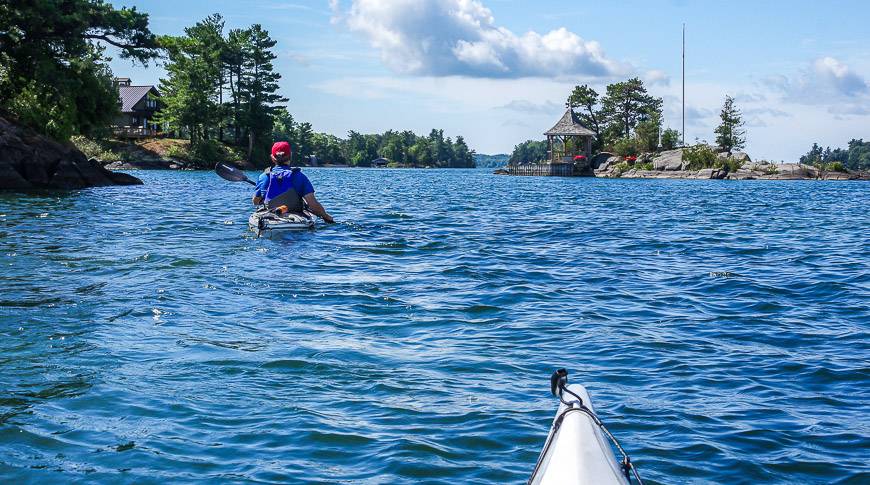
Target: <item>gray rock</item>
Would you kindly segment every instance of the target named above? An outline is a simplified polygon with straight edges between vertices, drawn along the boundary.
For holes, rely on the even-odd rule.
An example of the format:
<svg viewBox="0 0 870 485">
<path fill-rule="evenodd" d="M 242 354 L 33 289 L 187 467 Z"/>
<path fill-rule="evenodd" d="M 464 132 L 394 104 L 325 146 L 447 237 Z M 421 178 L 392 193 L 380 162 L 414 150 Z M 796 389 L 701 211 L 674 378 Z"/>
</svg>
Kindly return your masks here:
<svg viewBox="0 0 870 485">
<path fill-rule="evenodd" d="M 603 163 L 599 167 L 600 170 L 609 170 L 614 166 L 622 162 L 623 158 L 620 156 L 611 156 Z"/>
<path fill-rule="evenodd" d="M 20 175 L 21 174 L 13 168 L 11 164 L 0 161 L 0 187 L 13 190 L 23 190 L 30 189 L 34 186 Z"/>
<path fill-rule="evenodd" d="M 674 149 L 676 150 L 664 151 L 652 160 L 654 169 L 661 171 L 674 171 L 681 170 L 683 163 L 683 149 Z"/>
<path fill-rule="evenodd" d="M 732 158 L 737 161 L 744 163 L 748 163 L 752 161 L 748 154 L 744 152 L 740 151 L 736 151 L 731 154 L 731 158 Z"/>
<path fill-rule="evenodd" d="M 119 183 L 127 184 L 132 183 L 131 176 L 123 175 L 116 177 L 95 160 L 88 160 L 86 156 L 72 145 L 65 145 L 46 137 L 7 119 L 0 112 L 0 189 L 20 190 L 33 188 L 66 189 L 75 189 L 93 186 L 111 185 Z"/>
<path fill-rule="evenodd" d="M 837 172 L 826 172 L 823 177 L 824 180 L 849 180 L 852 178 L 849 173 Z"/>
<path fill-rule="evenodd" d="M 615 155 L 609 152 L 601 152 L 592 157 L 591 161 L 593 169 L 597 169 L 611 157 Z"/>
<path fill-rule="evenodd" d="M 720 179 L 724 177 L 725 173 L 721 170 L 712 168 L 704 169 L 698 171 L 695 178 L 702 179 Z"/>
</svg>

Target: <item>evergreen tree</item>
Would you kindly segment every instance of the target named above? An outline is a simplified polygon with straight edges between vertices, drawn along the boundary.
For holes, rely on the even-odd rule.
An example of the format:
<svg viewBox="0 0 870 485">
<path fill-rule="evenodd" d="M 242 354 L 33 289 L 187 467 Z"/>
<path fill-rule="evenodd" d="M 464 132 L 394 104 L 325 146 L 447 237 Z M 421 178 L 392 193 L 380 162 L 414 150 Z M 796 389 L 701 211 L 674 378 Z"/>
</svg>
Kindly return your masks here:
<svg viewBox="0 0 870 485">
<path fill-rule="evenodd" d="M 210 138 L 210 131 L 219 125 L 220 107 L 218 103 L 221 80 L 221 54 L 223 47 L 223 18 L 216 13 L 193 26 L 185 29 L 185 36 L 163 38 L 162 43 L 166 47 L 168 60 L 165 65 L 168 77 L 159 81 L 164 106 L 158 114 L 157 121 L 161 123 L 165 122 L 174 127 L 187 129 L 192 145 Z"/>
<path fill-rule="evenodd" d="M 730 96 L 726 95 L 724 104 L 720 114 L 721 124 L 715 129 L 716 137 L 716 143 L 721 150 L 730 153 L 735 149 L 739 150 L 744 148 L 746 142 L 744 124 L 741 113 L 734 103 L 734 99 Z"/>
<path fill-rule="evenodd" d="M 593 142 L 593 151 L 599 150 L 602 143 L 601 132 L 601 126 L 604 115 L 599 104 L 599 94 L 592 88 L 587 85 L 576 86 L 568 98 L 567 103 L 568 107 L 575 111 L 581 123 L 586 127 L 595 132 L 595 138 Z"/>
<path fill-rule="evenodd" d="M 535 163 L 546 159 L 548 154 L 547 153 L 548 148 L 547 141 L 541 141 L 529 140 L 515 146 L 508 162 L 509 164 L 514 165 L 528 163 Z"/>
<path fill-rule="evenodd" d="M 238 90 L 242 100 L 244 125 L 248 141 L 248 160 L 253 161 L 255 146 L 259 155 L 265 155 L 271 142 L 270 136 L 272 129 L 272 116 L 279 107 L 277 104 L 288 100 L 278 94 L 280 74 L 275 71 L 272 62 L 278 56 L 271 51 L 277 43 L 259 24 L 254 24 L 247 32 L 248 43 L 243 46 L 243 54 L 242 73 L 238 80 Z M 310 154 L 300 152 L 300 156 Z M 310 145 L 305 147 L 310 149 Z"/>
<path fill-rule="evenodd" d="M 457 136 L 455 143 L 454 153 L 457 167 L 473 168 L 475 166 L 474 157 L 475 153 L 474 150 L 470 150 L 462 136 Z"/>
<path fill-rule="evenodd" d="M 671 150 L 677 147 L 679 143 L 680 139 L 680 132 L 674 129 L 669 128 L 662 131 L 661 142 L 662 148 L 665 150 Z"/>
<path fill-rule="evenodd" d="M 636 137 L 639 143 L 639 148 L 643 151 L 653 152 L 657 150 L 659 145 L 659 136 L 662 124 L 662 117 L 660 112 L 655 111 L 649 114 L 648 119 L 639 122 L 635 129 Z"/>
<path fill-rule="evenodd" d="M 103 42 L 119 49 L 120 57 L 146 63 L 158 55 L 159 41 L 148 27 L 148 15 L 131 8 L 117 9 L 101 0 L 66 0 L 60 4 L 53 0 L 30 0 L 26 1 L 0 2 L 0 105 L 36 130 L 59 139 L 65 139 L 76 133 L 90 134 L 109 125 L 117 112 L 117 93 L 112 84 L 112 75 L 102 48 L 97 42 Z"/>
<path fill-rule="evenodd" d="M 623 82 L 614 83 L 607 86 L 607 94 L 602 100 L 602 113 L 608 125 L 607 134 L 611 136 L 606 141 L 611 142 L 620 137 L 629 137 L 639 122 L 649 120 L 656 114 L 661 115 L 663 100 L 650 95 L 639 78 L 633 78 Z"/>
</svg>

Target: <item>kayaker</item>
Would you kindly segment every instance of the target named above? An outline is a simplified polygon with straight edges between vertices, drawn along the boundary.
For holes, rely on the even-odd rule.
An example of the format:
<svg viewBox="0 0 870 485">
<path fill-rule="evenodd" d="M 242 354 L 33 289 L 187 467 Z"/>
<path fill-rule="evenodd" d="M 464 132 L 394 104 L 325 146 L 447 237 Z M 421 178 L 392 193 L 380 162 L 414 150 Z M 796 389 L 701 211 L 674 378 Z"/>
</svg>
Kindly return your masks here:
<svg viewBox="0 0 870 485">
<path fill-rule="evenodd" d="M 303 174 L 299 168 L 289 166 L 292 151 L 289 142 L 276 142 L 271 149 L 272 167 L 266 170 L 258 179 L 255 192 L 252 201 L 255 206 L 259 206 L 264 200 L 268 208 L 273 209 L 282 206 L 287 206 L 289 212 L 302 213 L 306 205 L 308 211 L 321 218 L 328 223 L 333 223 L 334 219 L 327 212 L 316 198 L 314 188 L 307 176 Z"/>
</svg>

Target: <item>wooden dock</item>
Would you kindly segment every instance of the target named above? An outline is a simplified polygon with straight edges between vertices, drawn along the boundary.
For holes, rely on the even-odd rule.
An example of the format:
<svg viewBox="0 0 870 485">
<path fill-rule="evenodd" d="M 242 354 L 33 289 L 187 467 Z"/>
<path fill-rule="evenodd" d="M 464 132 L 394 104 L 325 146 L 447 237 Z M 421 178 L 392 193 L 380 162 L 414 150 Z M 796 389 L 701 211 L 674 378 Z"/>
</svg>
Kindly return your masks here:
<svg viewBox="0 0 870 485">
<path fill-rule="evenodd" d="M 574 176 L 574 167 L 573 163 L 546 163 L 542 164 L 507 165 L 507 170 L 510 175 L 527 176 L 554 176 L 569 177 Z"/>
</svg>

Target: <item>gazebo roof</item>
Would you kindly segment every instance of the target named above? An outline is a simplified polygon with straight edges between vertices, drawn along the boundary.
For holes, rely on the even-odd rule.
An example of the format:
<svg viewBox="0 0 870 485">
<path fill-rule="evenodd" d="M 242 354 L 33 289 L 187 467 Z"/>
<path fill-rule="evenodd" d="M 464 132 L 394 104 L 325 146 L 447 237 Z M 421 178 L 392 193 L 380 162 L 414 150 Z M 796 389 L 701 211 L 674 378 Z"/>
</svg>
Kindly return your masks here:
<svg viewBox="0 0 870 485">
<path fill-rule="evenodd" d="M 581 124 L 576 116 L 570 108 L 569 108 L 553 128 L 544 133 L 547 136 L 564 136 L 568 135 L 579 136 L 595 136 L 595 133 Z"/>
</svg>

